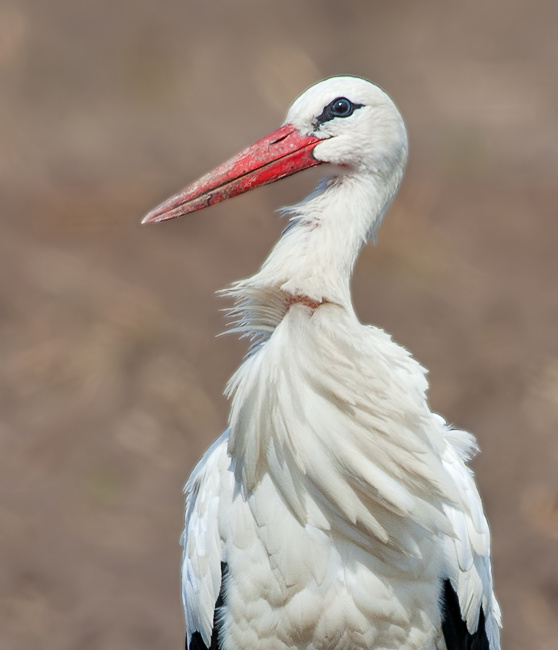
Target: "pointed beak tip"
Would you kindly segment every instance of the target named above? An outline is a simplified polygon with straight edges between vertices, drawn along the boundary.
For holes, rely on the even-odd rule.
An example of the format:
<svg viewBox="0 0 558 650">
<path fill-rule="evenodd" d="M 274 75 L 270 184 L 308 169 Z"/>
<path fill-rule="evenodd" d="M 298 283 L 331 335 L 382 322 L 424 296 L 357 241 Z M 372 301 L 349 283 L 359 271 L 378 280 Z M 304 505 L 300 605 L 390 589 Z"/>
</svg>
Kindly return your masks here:
<svg viewBox="0 0 558 650">
<path fill-rule="evenodd" d="M 144 216 L 142 220 L 141 221 L 141 225 L 147 224 L 151 222 L 151 218 L 149 214 L 145 216 Z"/>
<path fill-rule="evenodd" d="M 156 216 L 150 213 L 143 217 L 141 221 L 141 225 L 156 223 L 157 221 Z"/>
<path fill-rule="evenodd" d="M 141 225 L 158 223 L 165 220 L 165 213 L 161 211 L 160 207 L 156 207 L 156 208 L 152 210 L 144 216 L 141 221 Z"/>
</svg>

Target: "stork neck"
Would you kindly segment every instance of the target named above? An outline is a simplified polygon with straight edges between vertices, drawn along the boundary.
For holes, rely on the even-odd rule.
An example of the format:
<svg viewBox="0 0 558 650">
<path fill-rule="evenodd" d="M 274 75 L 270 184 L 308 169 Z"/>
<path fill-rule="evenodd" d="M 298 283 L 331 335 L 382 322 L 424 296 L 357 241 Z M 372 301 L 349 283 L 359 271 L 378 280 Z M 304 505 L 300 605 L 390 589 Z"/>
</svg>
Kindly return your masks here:
<svg viewBox="0 0 558 650">
<path fill-rule="evenodd" d="M 381 183 L 372 175 L 355 173 L 325 179 L 306 200 L 290 209 L 291 223 L 259 272 L 248 282 L 254 287 L 277 288 L 293 296 L 305 296 L 316 302 L 329 301 L 351 308 L 350 280 L 356 259 L 361 248 L 374 233 L 397 188 L 397 183 L 390 187 L 383 178 Z"/>
<path fill-rule="evenodd" d="M 252 277 L 234 284 L 226 293 L 235 299 L 235 307 L 230 311 L 235 320 L 234 330 L 249 336 L 260 342 L 266 340 L 283 318 L 293 303 L 301 302 L 309 306 L 325 303 L 334 303 L 353 313 L 350 291 L 350 280 L 356 259 L 361 248 L 374 234 L 398 187 L 402 174 L 402 168 L 400 174 L 387 177 L 362 173 L 346 174 L 323 180 L 314 193 L 301 203 L 288 210 L 291 215 L 291 222 L 259 272 Z"/>
</svg>

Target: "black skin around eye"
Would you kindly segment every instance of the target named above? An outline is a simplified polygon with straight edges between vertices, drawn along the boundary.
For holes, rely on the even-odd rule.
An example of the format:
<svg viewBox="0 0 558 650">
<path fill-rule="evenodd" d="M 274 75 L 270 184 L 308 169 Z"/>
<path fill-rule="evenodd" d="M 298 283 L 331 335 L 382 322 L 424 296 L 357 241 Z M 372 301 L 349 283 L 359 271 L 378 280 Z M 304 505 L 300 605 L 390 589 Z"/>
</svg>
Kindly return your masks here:
<svg viewBox="0 0 558 650">
<path fill-rule="evenodd" d="M 315 119 L 315 127 L 318 128 L 324 123 L 333 119 L 349 117 L 356 109 L 361 108 L 364 104 L 356 104 L 344 97 L 338 97 L 325 107 L 320 115 Z"/>
</svg>

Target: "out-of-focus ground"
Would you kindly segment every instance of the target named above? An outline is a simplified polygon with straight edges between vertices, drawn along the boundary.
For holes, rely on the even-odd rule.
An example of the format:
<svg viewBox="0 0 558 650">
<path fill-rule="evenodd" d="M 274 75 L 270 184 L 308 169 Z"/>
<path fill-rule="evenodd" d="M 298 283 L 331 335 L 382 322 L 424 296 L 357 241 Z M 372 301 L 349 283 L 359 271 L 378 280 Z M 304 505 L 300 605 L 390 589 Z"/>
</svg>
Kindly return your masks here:
<svg viewBox="0 0 558 650">
<path fill-rule="evenodd" d="M 331 74 L 352 73 L 375 80 L 395 98 L 407 121 L 411 144 L 408 174 L 374 246 L 363 251 L 354 278 L 354 299 L 361 319 L 385 328 L 431 370 L 431 404 L 454 424 L 476 433 L 483 453 L 473 462 L 493 532 L 494 572 L 505 624 L 503 638 L 506 650 L 558 649 L 558 190 L 556 179 L 558 156 L 558 3 L 554 0 L 350 2 L 307 0 L 208 2 L 197 0 L 128 1 L 2 0 L 0 7 L 0 643 L 1 650 L 165 650 L 182 647 L 183 632 L 179 590 L 179 540 L 183 514 L 182 486 L 195 461 L 226 424 L 227 403 L 220 393 L 246 348 L 232 336 L 215 338 L 225 325 L 215 290 L 256 271 L 283 226 L 273 209 L 301 198 L 318 176 L 310 172 L 178 222 L 140 228 L 140 217 L 162 198 L 280 124 L 289 103 L 308 85 Z"/>
</svg>

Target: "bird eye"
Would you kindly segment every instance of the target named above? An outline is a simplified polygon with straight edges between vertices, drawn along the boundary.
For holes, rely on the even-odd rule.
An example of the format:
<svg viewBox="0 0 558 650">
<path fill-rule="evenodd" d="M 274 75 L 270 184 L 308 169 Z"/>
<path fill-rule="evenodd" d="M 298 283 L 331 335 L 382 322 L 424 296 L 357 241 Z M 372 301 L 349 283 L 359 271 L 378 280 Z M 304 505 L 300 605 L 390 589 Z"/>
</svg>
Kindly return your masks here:
<svg viewBox="0 0 558 650">
<path fill-rule="evenodd" d="M 355 104 L 345 97 L 338 97 L 331 102 L 324 108 L 322 113 L 314 120 L 314 128 L 319 129 L 322 124 L 338 117 L 342 118 L 349 117 L 357 109 L 361 108 L 364 104 Z"/>
<path fill-rule="evenodd" d="M 338 117 L 346 117 L 350 116 L 353 112 L 354 108 L 353 104 L 347 99 L 342 97 L 335 100 L 334 101 L 331 106 L 331 112 L 333 116 Z"/>
</svg>

